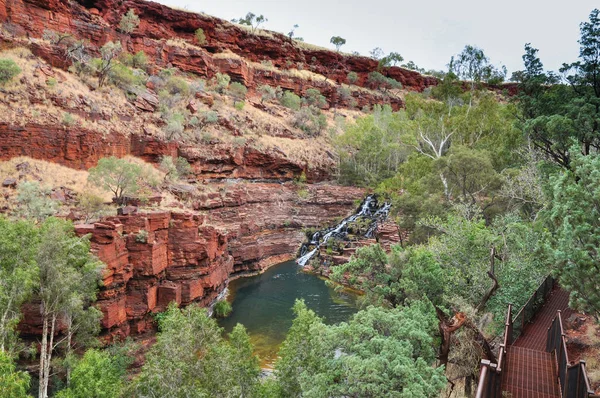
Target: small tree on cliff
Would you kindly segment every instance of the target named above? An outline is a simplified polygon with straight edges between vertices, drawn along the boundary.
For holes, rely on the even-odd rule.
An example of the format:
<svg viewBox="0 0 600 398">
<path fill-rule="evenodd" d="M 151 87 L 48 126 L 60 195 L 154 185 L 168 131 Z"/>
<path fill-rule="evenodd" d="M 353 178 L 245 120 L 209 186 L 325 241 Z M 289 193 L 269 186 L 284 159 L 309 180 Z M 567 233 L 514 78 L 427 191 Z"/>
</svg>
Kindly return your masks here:
<svg viewBox="0 0 600 398">
<path fill-rule="evenodd" d="M 329 42 L 335 46 L 337 52 L 339 52 L 341 47 L 342 46 L 346 44 L 346 39 L 343 38 L 339 36 L 332 36 Z"/>
<path fill-rule="evenodd" d="M 122 204 L 125 195 L 136 194 L 140 188 L 138 183 L 143 171 L 140 166 L 124 159 L 120 159 L 113 157 L 100 159 L 97 166 L 89 170 L 88 181 L 100 187 L 113 193 L 117 203 Z"/>
<path fill-rule="evenodd" d="M 119 29 L 125 33 L 129 34 L 133 32 L 139 25 L 140 21 L 139 17 L 136 15 L 133 9 L 129 9 L 127 13 L 121 18 L 119 25 Z"/>
<path fill-rule="evenodd" d="M 59 345 L 64 344 L 68 355 L 71 348 L 71 337 L 84 326 L 98 324 L 100 312 L 89 304 L 95 300 L 100 280 L 103 264 L 90 254 L 89 239 L 76 236 L 71 222 L 49 217 L 40 228 L 40 241 L 36 257 L 40 272 L 39 284 L 36 288 L 36 296 L 39 301 L 43 325 L 40 357 L 39 378 L 39 398 L 47 398 L 53 352 Z M 67 327 L 67 335 L 56 341 L 57 329 L 59 322 Z"/>
<path fill-rule="evenodd" d="M 245 17 L 242 17 L 238 19 L 233 19 L 232 22 L 241 24 L 242 25 L 246 25 L 251 26 L 253 34 L 257 30 L 260 25 L 269 21 L 262 14 L 258 16 L 251 12 L 248 12 Z"/>
<path fill-rule="evenodd" d="M 100 88 L 103 86 L 110 73 L 113 69 L 115 65 L 115 61 L 118 56 L 122 51 L 122 47 L 120 42 L 108 42 L 100 49 L 101 57 L 94 59 L 92 63 L 93 67 L 98 75 L 99 80 L 98 84 Z"/>
</svg>

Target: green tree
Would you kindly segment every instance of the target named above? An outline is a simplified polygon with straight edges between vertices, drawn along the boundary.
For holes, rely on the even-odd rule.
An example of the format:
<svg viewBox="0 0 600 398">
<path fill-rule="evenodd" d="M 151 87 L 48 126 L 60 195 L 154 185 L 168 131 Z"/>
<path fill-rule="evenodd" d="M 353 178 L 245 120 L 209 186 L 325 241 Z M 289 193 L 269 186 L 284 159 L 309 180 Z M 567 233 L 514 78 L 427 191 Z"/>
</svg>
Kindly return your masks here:
<svg viewBox="0 0 600 398">
<path fill-rule="evenodd" d="M 583 156 L 574 149 L 570 169 L 551 177 L 548 192 L 549 197 L 548 206 L 544 214 L 551 233 L 548 237 L 546 247 L 554 263 L 555 273 L 559 276 L 562 287 L 570 292 L 570 304 L 573 308 L 593 314 L 596 318 L 600 320 L 600 278 L 599 257 L 596 249 L 600 243 L 600 189 L 600 158 L 596 156 Z"/>
<path fill-rule="evenodd" d="M 125 159 L 121 159 L 111 156 L 112 157 L 99 159 L 97 166 L 90 169 L 89 172 L 88 181 L 105 190 L 112 192 L 118 203 L 122 204 L 125 195 L 134 195 L 140 191 L 139 179 L 142 177 L 143 171 L 140 166 Z"/>
<path fill-rule="evenodd" d="M 167 174 L 165 174 L 165 181 L 173 182 L 187 176 L 191 172 L 192 168 L 186 158 L 180 157 L 175 158 L 170 156 L 162 156 L 160 164 L 160 169 Z"/>
<path fill-rule="evenodd" d="M 139 26 L 140 20 L 133 9 L 129 9 L 127 13 L 121 18 L 119 25 L 120 30 L 125 33 L 130 34 Z"/>
<path fill-rule="evenodd" d="M 394 66 L 398 63 L 400 63 L 405 60 L 404 59 L 399 53 L 395 52 L 391 52 L 391 53 L 387 55 L 380 59 L 379 64 L 379 68 Z"/>
<path fill-rule="evenodd" d="M 115 43 L 108 41 L 100 50 L 101 57 L 93 60 L 92 64 L 97 75 L 99 80 L 97 84 L 101 87 L 104 85 L 111 72 L 116 64 L 116 59 L 122 50 L 120 41 Z"/>
<path fill-rule="evenodd" d="M 306 105 L 310 106 L 314 106 L 318 108 L 323 108 L 327 106 L 327 101 L 325 97 L 321 93 L 318 89 L 314 88 L 310 88 L 306 90 L 304 96 L 303 101 Z"/>
<path fill-rule="evenodd" d="M 240 17 L 242 18 L 232 20 L 232 22 L 241 24 L 242 25 L 246 25 L 251 26 L 253 33 L 258 29 L 260 25 L 269 21 L 262 14 L 258 16 L 251 12 L 248 12 L 245 17 Z"/>
<path fill-rule="evenodd" d="M 524 57 L 525 69 L 517 75 L 520 81 L 519 107 L 522 113 L 521 127 L 533 144 L 553 162 L 564 168 L 569 168 L 574 149 L 585 155 L 596 154 L 600 148 L 600 63 L 597 58 L 600 51 L 600 11 L 596 9 L 590 13 L 589 21 L 581 24 L 579 61 L 569 64 L 564 64 L 560 71 L 564 74 L 569 85 L 556 84 L 559 80 L 553 73 L 543 73 L 543 66 L 537 55 L 538 50 L 526 44 Z M 573 141 L 579 143 L 578 147 L 571 146 Z"/>
<path fill-rule="evenodd" d="M 346 44 L 346 39 L 343 38 L 339 36 L 332 36 L 330 39 L 330 43 L 334 45 L 336 49 L 337 52 L 339 52 L 341 47 Z"/>
<path fill-rule="evenodd" d="M 385 94 L 388 94 L 389 91 L 393 89 L 398 89 L 402 88 L 402 84 L 394 79 L 389 77 L 385 76 L 379 72 L 375 71 L 368 74 L 368 82 L 375 88 L 381 91 Z"/>
<path fill-rule="evenodd" d="M 59 392 L 56 396 L 58 398 L 119 398 L 124 387 L 127 361 L 123 359 L 121 355 L 95 349 L 89 349 L 85 353 L 82 359 L 77 362 L 71 374 L 70 383 L 69 387 Z"/>
<path fill-rule="evenodd" d="M 30 381 L 30 376 L 25 372 L 16 371 L 16 369 L 11 357 L 7 353 L 0 349 L 0 395 L 4 398 L 27 398 L 31 397 L 28 393 Z"/>
<path fill-rule="evenodd" d="M 225 342 L 221 336 L 221 330 L 214 319 L 208 317 L 205 309 L 192 305 L 180 310 L 172 303 L 159 321 L 159 333 L 156 344 L 150 349 L 140 375 L 133 385 L 133 396 L 144 396 L 194 397 L 225 396 L 250 397 L 258 380 L 259 370 L 257 359 L 252 354 L 252 348 L 245 330 L 240 325 L 234 329 L 229 342 Z"/>
<path fill-rule="evenodd" d="M 0 59 L 0 85 L 4 85 L 11 80 L 21 72 L 21 70 L 18 66 L 13 60 L 7 59 Z"/>
<path fill-rule="evenodd" d="M 294 93 L 290 91 L 285 91 L 281 97 L 280 100 L 281 105 L 282 105 L 293 110 L 299 110 L 301 106 L 301 99 L 299 96 Z"/>
<path fill-rule="evenodd" d="M 0 216 L 0 352 L 12 353 L 17 349 L 15 329 L 21 318 L 21 305 L 30 297 L 39 277 L 39 271 L 35 259 L 35 253 L 39 237 L 38 231 L 30 221 L 18 221 L 12 222 Z"/>
<path fill-rule="evenodd" d="M 95 300 L 101 277 L 102 264 L 90 254 L 89 238 L 76 237 L 71 222 L 49 217 L 40 228 L 40 242 L 37 253 L 36 259 L 40 272 L 39 284 L 35 290 L 35 297 L 40 300 L 40 305 L 43 325 L 40 358 L 39 377 L 39 398 L 46 398 L 51 375 L 52 357 L 57 347 L 64 342 L 68 355 L 71 348 L 72 337 L 75 333 L 99 327 L 100 313 L 95 307 L 90 307 L 90 303 Z M 56 330 L 59 322 L 67 325 L 67 337 L 56 340 Z"/>
</svg>

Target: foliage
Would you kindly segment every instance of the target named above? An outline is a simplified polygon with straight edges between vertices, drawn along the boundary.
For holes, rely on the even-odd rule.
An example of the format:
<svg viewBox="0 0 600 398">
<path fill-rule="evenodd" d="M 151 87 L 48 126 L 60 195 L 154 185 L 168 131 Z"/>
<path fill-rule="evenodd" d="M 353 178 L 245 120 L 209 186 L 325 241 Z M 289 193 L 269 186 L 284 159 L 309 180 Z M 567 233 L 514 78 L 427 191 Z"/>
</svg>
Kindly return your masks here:
<svg viewBox="0 0 600 398">
<path fill-rule="evenodd" d="M 62 124 L 68 127 L 75 125 L 77 121 L 76 120 L 74 116 L 70 113 L 68 112 L 64 112 L 63 115 L 62 120 Z"/>
<path fill-rule="evenodd" d="M 119 24 L 119 29 L 125 33 L 130 34 L 139 26 L 140 20 L 133 9 L 129 9 L 127 13 L 124 15 L 122 17 Z"/>
<path fill-rule="evenodd" d="M 18 66 L 13 60 L 7 59 L 0 59 L 0 85 L 4 85 L 10 81 L 16 76 L 21 73 L 21 70 Z"/>
<path fill-rule="evenodd" d="M 265 102 L 269 102 L 281 97 L 282 93 L 281 87 L 277 86 L 276 88 L 268 85 L 261 85 L 258 89 L 258 91 L 261 95 L 261 104 Z"/>
<path fill-rule="evenodd" d="M 232 311 L 232 307 L 230 303 L 228 301 L 224 300 L 220 300 L 215 304 L 214 309 L 215 315 L 219 318 L 224 318 L 230 315 Z"/>
<path fill-rule="evenodd" d="M 358 80 L 358 75 L 356 72 L 352 71 L 348 73 L 347 77 L 347 81 L 351 84 L 355 84 Z"/>
<path fill-rule="evenodd" d="M 330 39 L 330 43 L 334 45 L 336 49 L 336 50 L 338 53 L 341 47 L 342 46 L 346 44 L 346 39 L 343 38 L 339 36 L 332 36 Z"/>
<path fill-rule="evenodd" d="M 190 95 L 190 88 L 188 83 L 183 78 L 176 76 L 171 76 L 167 78 L 164 87 L 164 89 L 168 91 L 169 94 L 174 95 L 180 94 L 182 97 L 186 97 Z"/>
<path fill-rule="evenodd" d="M 229 85 L 228 92 L 228 94 L 233 97 L 235 106 L 238 101 L 243 101 L 246 97 L 247 92 L 247 88 L 242 84 L 238 82 L 234 82 Z"/>
<path fill-rule="evenodd" d="M 39 283 L 35 289 L 35 296 L 41 302 L 43 328 L 40 355 L 39 380 L 39 391 L 41 396 L 46 396 L 50 380 L 53 354 L 60 344 L 64 343 L 68 358 L 71 349 L 76 348 L 75 338 L 85 344 L 89 344 L 88 338 L 99 331 L 99 323 L 102 313 L 97 309 L 89 304 L 95 300 L 103 266 L 90 252 L 89 237 L 81 238 L 75 235 L 73 226 L 70 222 L 54 218 L 48 218 L 40 228 L 40 243 L 37 250 L 36 259 L 40 274 Z M 59 322 L 66 326 L 66 339 L 56 340 L 55 334 Z"/>
<path fill-rule="evenodd" d="M 327 125 L 327 121 L 325 116 L 320 109 L 314 106 L 306 106 L 308 107 L 303 107 L 298 111 L 294 115 L 293 123 L 294 127 L 300 128 L 302 130 L 312 136 L 318 136 Z"/>
<path fill-rule="evenodd" d="M 433 337 L 437 327 L 437 320 L 431 304 L 424 302 L 415 302 L 409 307 L 390 310 L 372 306 L 358 313 L 349 322 L 334 326 L 327 326 L 299 300 L 294 307 L 296 317 L 285 341 L 280 350 L 280 359 L 276 364 L 276 375 L 284 397 L 358 396 L 427 397 L 437 396 L 445 384 L 444 369 L 431 367 L 434 360 Z"/>
<path fill-rule="evenodd" d="M 318 108 L 323 108 L 327 106 L 327 102 L 325 96 L 323 96 L 319 90 L 314 88 L 307 89 L 303 98 L 304 103 L 309 106 L 314 106 Z"/>
<path fill-rule="evenodd" d="M 228 342 L 221 338 L 221 330 L 213 319 L 208 317 L 205 310 L 195 305 L 191 305 L 181 310 L 171 304 L 159 322 L 160 332 L 157 337 L 157 342 L 149 351 L 145 363 L 139 376 L 132 385 L 132 396 L 160 396 L 183 397 L 229 396 L 244 397 L 252 396 L 257 386 L 260 369 L 257 358 L 252 354 L 252 349 L 245 329 L 240 325 L 235 327 Z"/>
<path fill-rule="evenodd" d="M 147 230 L 142 229 L 141 228 L 135 236 L 135 241 L 139 243 L 147 243 L 149 234 Z"/>
<path fill-rule="evenodd" d="M 215 90 L 219 93 L 224 93 L 227 88 L 229 87 L 230 81 L 230 76 L 226 74 L 217 73 L 214 78 Z"/>
<path fill-rule="evenodd" d="M 570 305 L 579 310 L 589 312 L 600 320 L 600 291 L 597 287 L 600 282 L 599 260 L 596 248 L 600 242 L 600 209 L 598 205 L 600 197 L 600 158 L 596 156 L 583 156 L 574 151 L 570 170 L 565 170 L 552 177 L 547 191 L 549 198 L 548 207 L 544 214 L 551 235 L 548 234 L 546 247 L 560 280 L 561 286 L 570 292 Z"/>
<path fill-rule="evenodd" d="M 7 353 L 0 349 L 0 395 L 5 398 L 27 398 L 31 396 L 28 395 L 30 380 L 30 376 L 25 372 L 17 371 L 11 357 Z"/>
<path fill-rule="evenodd" d="M 238 19 L 233 19 L 232 22 L 241 24 L 242 25 L 247 25 L 252 27 L 252 32 L 253 34 L 260 25 L 269 21 L 262 14 L 258 16 L 251 12 L 248 12 L 245 17 L 241 17 Z"/>
<path fill-rule="evenodd" d="M 58 209 L 58 203 L 49 197 L 50 193 L 48 189 L 42 188 L 38 182 L 32 181 L 34 182 L 23 182 L 18 185 L 17 190 L 17 196 L 16 200 L 18 205 L 16 213 L 22 217 L 40 222 L 56 213 Z"/>
<path fill-rule="evenodd" d="M 404 59 L 399 53 L 395 52 L 392 52 L 386 56 L 382 57 L 379 61 L 379 68 L 394 66 L 398 63 L 399 63 L 405 60 Z"/>
<path fill-rule="evenodd" d="M 104 202 L 104 199 L 88 191 L 84 191 L 78 195 L 79 202 L 78 207 L 85 215 L 84 223 L 86 223 L 93 219 L 99 218 L 107 209 L 107 207 Z"/>
<path fill-rule="evenodd" d="M 170 156 L 162 156 L 160 164 L 160 169 L 167 174 L 165 174 L 165 180 L 172 182 L 176 181 L 186 176 L 190 173 L 192 169 L 189 163 L 186 158 L 180 157 L 175 158 Z"/>
<path fill-rule="evenodd" d="M 596 154 L 600 147 L 600 64 L 597 56 L 600 46 L 600 11 L 596 9 L 590 13 L 589 21 L 581 24 L 579 61 L 569 64 L 564 64 L 560 71 L 564 74 L 569 85 L 557 84 L 559 80 L 555 74 L 544 72 L 542 63 L 537 56 L 538 50 L 527 43 L 523 57 L 526 69 L 518 73 L 519 89 L 518 102 L 522 117 L 520 126 L 536 148 L 542 152 L 550 161 L 564 168 L 569 168 L 573 155 L 572 150 L 576 149 L 584 155 Z M 572 146 L 573 142 L 578 142 L 578 147 Z"/>
<path fill-rule="evenodd" d="M 375 71 L 368 74 L 368 82 L 375 88 L 381 91 L 386 94 L 390 91 L 388 90 L 398 89 L 402 88 L 402 84 L 394 79 L 389 77 L 385 76 L 379 72 Z"/>
<path fill-rule="evenodd" d="M 206 36 L 204 31 L 202 28 L 198 28 L 195 32 L 195 36 L 198 43 L 198 44 L 202 46 L 206 44 Z"/>
<path fill-rule="evenodd" d="M 21 305 L 30 297 L 39 277 L 39 273 L 35 261 L 35 250 L 39 237 L 38 231 L 30 221 L 18 221 L 12 222 L 0 216 L 0 355 L 8 355 L 18 350 L 17 335 L 15 329 L 21 318 Z M 10 359 L 0 357 L 2 361 Z"/>
<path fill-rule="evenodd" d="M 56 396 L 58 398 L 116 398 L 120 397 L 125 383 L 126 361 L 122 354 L 116 354 L 106 351 L 102 351 L 95 349 L 89 349 L 84 355 L 82 359 L 77 362 L 71 373 L 69 387 L 59 392 Z"/>
<path fill-rule="evenodd" d="M 185 129 L 184 123 L 186 118 L 180 113 L 174 113 L 169 116 L 166 126 L 165 126 L 164 130 L 167 140 L 171 141 L 174 140 L 180 140 L 183 138 L 183 134 Z"/>
<path fill-rule="evenodd" d="M 125 159 L 121 159 L 111 156 L 112 157 L 99 159 L 97 166 L 90 169 L 88 179 L 89 182 L 105 190 L 112 192 L 118 203 L 123 203 L 123 200 L 126 195 L 134 195 L 138 193 L 140 189 L 139 181 L 142 176 L 143 172 L 140 166 Z"/>
<path fill-rule="evenodd" d="M 122 50 L 121 43 L 109 41 L 103 46 L 100 50 L 101 57 L 96 59 L 92 60 L 92 67 L 98 76 L 99 79 L 98 84 L 101 88 L 106 81 L 115 65 L 115 61 L 118 56 Z"/>
<path fill-rule="evenodd" d="M 280 100 L 281 105 L 282 105 L 293 110 L 299 110 L 301 106 L 301 99 L 299 96 L 294 93 L 290 91 L 285 91 L 281 97 Z"/>
</svg>

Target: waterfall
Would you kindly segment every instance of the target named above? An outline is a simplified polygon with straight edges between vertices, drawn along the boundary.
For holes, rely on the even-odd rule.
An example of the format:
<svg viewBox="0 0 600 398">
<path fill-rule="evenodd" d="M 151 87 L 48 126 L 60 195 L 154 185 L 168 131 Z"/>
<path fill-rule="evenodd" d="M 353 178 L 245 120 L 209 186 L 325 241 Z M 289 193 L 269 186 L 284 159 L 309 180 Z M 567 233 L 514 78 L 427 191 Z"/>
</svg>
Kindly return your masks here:
<svg viewBox="0 0 600 398">
<path fill-rule="evenodd" d="M 387 218 L 391 205 L 385 202 L 383 206 L 379 206 L 375 195 L 367 196 L 357 212 L 341 221 L 338 225 L 332 228 L 315 232 L 308 244 L 303 244 L 300 253 L 302 256 L 295 261 L 301 266 L 305 266 L 308 262 L 318 251 L 322 245 L 326 244 L 331 237 L 337 236 L 342 238 L 346 236 L 348 224 L 355 221 L 361 217 L 368 217 L 374 221 L 365 235 L 368 239 L 372 237 L 377 227 L 378 220 Z M 315 246 L 312 250 L 308 251 L 309 246 Z"/>
</svg>

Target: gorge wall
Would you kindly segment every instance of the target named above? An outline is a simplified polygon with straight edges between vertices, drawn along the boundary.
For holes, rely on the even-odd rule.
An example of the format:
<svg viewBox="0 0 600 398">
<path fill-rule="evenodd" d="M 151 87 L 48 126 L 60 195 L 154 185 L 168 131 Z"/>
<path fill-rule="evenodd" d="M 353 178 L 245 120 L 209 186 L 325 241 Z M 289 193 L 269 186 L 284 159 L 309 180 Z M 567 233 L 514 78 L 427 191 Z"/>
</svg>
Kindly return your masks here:
<svg viewBox="0 0 600 398">
<path fill-rule="evenodd" d="M 254 34 L 240 26 L 207 15 L 172 9 L 154 2 L 139 0 L 118 1 L 114 0 L 79 1 L 57 0 L 0 0 L 0 22 L 9 23 L 16 36 L 26 36 L 32 52 L 57 67 L 66 68 L 69 64 L 61 47 L 40 39 L 46 30 L 70 34 L 89 43 L 90 49 L 95 52 L 108 41 L 120 41 L 129 52 L 145 51 L 149 60 L 159 67 L 174 66 L 184 71 L 211 78 L 218 72 L 227 73 L 236 81 L 244 83 L 252 93 L 260 85 L 280 86 L 301 95 L 309 88 L 318 88 L 327 98 L 330 106 L 347 106 L 349 99 L 340 98 L 336 89 L 338 83 L 347 83 L 347 76 L 350 71 L 356 72 L 358 77 L 354 87 L 369 88 L 368 74 L 378 69 L 378 61 L 367 57 L 344 55 L 333 51 L 306 46 L 276 32 L 267 31 Z M 389 67 L 381 72 L 402 83 L 405 89 L 419 91 L 439 83 L 436 78 L 398 67 Z M 402 104 L 401 98 L 384 96 L 372 90 L 361 89 L 351 92 L 358 107 L 379 103 L 388 103 L 397 110 Z M 120 33 L 117 28 L 120 18 L 130 9 L 134 9 L 141 19 L 139 27 L 130 35 Z M 196 45 L 195 31 L 202 27 L 206 36 L 206 43 L 201 46 Z"/>
</svg>

